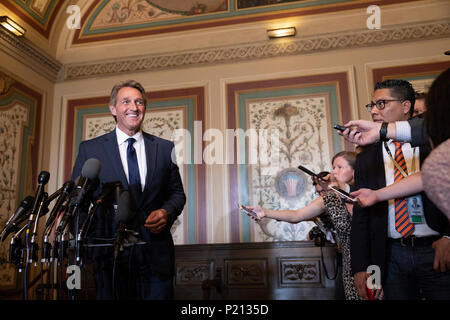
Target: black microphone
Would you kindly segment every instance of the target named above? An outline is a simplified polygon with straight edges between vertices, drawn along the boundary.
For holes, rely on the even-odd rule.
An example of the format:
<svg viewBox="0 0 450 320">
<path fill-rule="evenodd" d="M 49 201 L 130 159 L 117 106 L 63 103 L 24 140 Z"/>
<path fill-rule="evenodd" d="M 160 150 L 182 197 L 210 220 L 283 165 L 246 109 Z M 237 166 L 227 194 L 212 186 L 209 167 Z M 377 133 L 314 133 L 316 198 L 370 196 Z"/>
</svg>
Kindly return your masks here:
<svg viewBox="0 0 450 320">
<path fill-rule="evenodd" d="M 119 200 L 118 206 L 118 210 L 117 214 L 114 219 L 117 227 L 117 232 L 115 248 L 114 255 L 114 259 L 116 259 L 118 255 L 119 251 L 123 251 L 123 243 L 124 239 L 125 227 L 127 221 L 129 217 L 130 205 L 130 193 L 126 190 L 121 193 Z"/>
<path fill-rule="evenodd" d="M 73 181 L 69 180 L 68 182 L 67 180 L 59 190 L 55 192 L 55 194 L 59 194 L 59 196 L 48 217 L 44 230 L 44 234 L 45 234 L 45 230 L 53 224 L 56 218 L 58 213 L 61 209 L 62 208 L 64 203 L 71 193 L 75 186 L 75 184 Z M 47 200 L 47 202 L 51 201 L 52 195 Z"/>
<path fill-rule="evenodd" d="M 99 206 L 104 204 L 105 200 L 114 192 L 115 199 L 117 204 L 119 200 L 122 187 L 122 183 L 119 181 L 112 182 L 107 182 L 102 184 L 102 189 L 93 206 L 89 209 L 88 215 L 79 231 L 78 238 L 81 241 L 85 232 L 88 232 L 92 218 L 96 211 Z M 114 210 L 117 215 L 117 206 L 116 204 Z"/>
<path fill-rule="evenodd" d="M 19 205 L 14 214 L 10 217 L 6 223 L 2 232 L 1 233 L 1 241 L 3 241 L 10 233 L 18 230 L 18 225 L 25 220 L 32 206 L 35 198 L 29 195 L 24 199 L 22 201 Z"/>
<path fill-rule="evenodd" d="M 88 193 L 89 188 L 94 181 L 97 177 L 101 168 L 101 165 L 98 159 L 93 158 L 89 158 L 84 164 L 82 168 L 81 175 L 78 179 L 77 187 L 73 190 L 69 204 L 69 207 L 66 211 L 58 227 L 58 233 L 62 232 L 68 224 L 69 220 L 77 214 L 81 206 L 84 202 Z"/>
<path fill-rule="evenodd" d="M 41 171 L 38 177 L 38 187 L 36 191 L 34 202 L 32 208 L 33 206 L 33 208 L 30 215 L 28 223 L 29 224 L 28 228 L 30 228 L 33 221 L 36 216 L 36 213 L 40 204 L 41 203 L 44 192 L 44 188 L 45 186 L 48 182 L 50 177 L 50 173 L 46 171 Z"/>
</svg>

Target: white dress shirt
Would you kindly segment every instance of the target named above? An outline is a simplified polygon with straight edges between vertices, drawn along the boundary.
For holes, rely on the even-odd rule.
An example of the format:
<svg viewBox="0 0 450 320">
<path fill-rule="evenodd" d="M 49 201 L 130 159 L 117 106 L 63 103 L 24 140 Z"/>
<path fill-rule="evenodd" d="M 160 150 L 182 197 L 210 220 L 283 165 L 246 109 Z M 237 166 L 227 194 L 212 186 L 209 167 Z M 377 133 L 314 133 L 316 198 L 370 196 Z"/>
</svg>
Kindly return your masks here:
<svg viewBox="0 0 450 320">
<path fill-rule="evenodd" d="M 404 143 L 402 146 L 402 150 L 406 163 L 408 175 L 420 171 L 420 166 L 419 147 L 414 148 L 413 149 L 409 143 Z M 394 183 L 394 170 L 395 166 L 391 158 L 386 151 L 383 142 L 382 145 L 383 155 L 385 170 L 386 186 L 390 185 Z M 401 234 L 395 230 L 395 199 L 393 199 L 388 201 L 389 205 L 388 210 L 389 215 L 388 224 L 388 237 L 393 238 L 402 238 Z M 435 235 L 439 235 L 439 233 L 431 229 L 426 223 L 420 224 L 415 224 L 415 230 L 413 234 L 414 236 L 421 237 Z M 387 142 L 391 155 L 395 158 L 395 146 L 392 139 Z M 414 169 L 413 166 L 413 154 L 414 156 Z"/>
<path fill-rule="evenodd" d="M 145 145 L 142 132 L 140 131 L 131 137 L 137 141 L 133 145 L 136 151 L 141 183 L 142 190 L 144 189 L 147 172 L 146 159 Z M 118 145 L 121 159 L 125 174 L 129 183 L 129 178 L 127 156 L 127 151 L 128 143 L 127 138 L 132 138 L 122 131 L 116 126 L 116 132 Z"/>
</svg>

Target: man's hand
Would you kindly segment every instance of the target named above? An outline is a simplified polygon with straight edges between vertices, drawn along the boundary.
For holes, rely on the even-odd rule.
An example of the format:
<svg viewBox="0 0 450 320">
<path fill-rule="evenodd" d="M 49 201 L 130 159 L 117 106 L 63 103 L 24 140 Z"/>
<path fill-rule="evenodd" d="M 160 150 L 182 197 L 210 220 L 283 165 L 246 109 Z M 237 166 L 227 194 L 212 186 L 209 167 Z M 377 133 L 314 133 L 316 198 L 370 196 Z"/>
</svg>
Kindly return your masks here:
<svg viewBox="0 0 450 320">
<path fill-rule="evenodd" d="M 381 123 L 374 122 L 365 120 L 353 120 L 355 121 L 350 121 L 344 125 L 347 129 L 342 132 L 338 130 L 338 134 L 344 137 L 348 141 L 355 144 L 362 146 L 368 145 L 376 142 L 380 140 L 379 132 L 381 127 Z"/>
<path fill-rule="evenodd" d="M 149 215 L 145 221 L 144 227 L 145 227 L 150 230 L 150 232 L 158 234 L 159 233 L 166 227 L 168 219 L 168 214 L 166 210 L 164 209 L 157 209 L 159 210 L 152 211 Z"/>
<path fill-rule="evenodd" d="M 371 206 L 378 202 L 379 200 L 374 190 L 362 188 L 356 191 L 350 193 L 350 195 L 358 200 L 358 204 L 362 207 L 366 207 Z"/>
<path fill-rule="evenodd" d="M 438 272 L 445 272 L 446 270 L 450 270 L 450 239 L 446 238 L 447 237 L 443 237 L 433 243 L 432 246 L 435 250 L 435 254 L 433 266 L 433 269 Z"/>
<path fill-rule="evenodd" d="M 367 279 L 369 278 L 370 274 L 364 271 L 360 272 L 359 272 L 354 275 L 354 280 L 355 284 L 358 294 L 362 299 L 367 300 L 368 300 L 367 289 Z"/>
</svg>

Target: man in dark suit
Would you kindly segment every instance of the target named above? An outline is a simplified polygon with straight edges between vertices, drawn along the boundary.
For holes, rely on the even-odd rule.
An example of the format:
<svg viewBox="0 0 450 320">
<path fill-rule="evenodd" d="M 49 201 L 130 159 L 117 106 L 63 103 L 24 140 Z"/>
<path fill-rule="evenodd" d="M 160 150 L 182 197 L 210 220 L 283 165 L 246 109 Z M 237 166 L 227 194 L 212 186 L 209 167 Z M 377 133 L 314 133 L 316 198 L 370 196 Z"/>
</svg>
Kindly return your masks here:
<svg viewBox="0 0 450 320">
<path fill-rule="evenodd" d="M 109 108 L 117 124 L 115 130 L 96 138 L 81 142 L 72 175 L 72 181 L 80 176 L 83 165 L 87 159 L 94 158 L 100 161 L 99 188 L 97 195 L 102 191 L 101 187 L 110 182 L 120 182 L 124 190 L 128 190 L 130 194 L 130 212 L 126 228 L 135 231 L 136 245 L 127 247 L 114 260 L 114 249 L 107 247 L 93 248 L 92 253 L 98 299 L 173 299 L 172 283 L 174 272 L 174 243 L 169 229 L 183 210 L 186 199 L 178 167 L 172 157 L 174 147 L 173 143 L 142 131 L 141 125 L 144 119 L 146 107 L 146 95 L 143 86 L 134 81 L 128 81 L 112 87 Z M 94 222 L 94 236 L 106 239 L 115 237 L 117 229 L 113 211 L 102 207 L 97 212 Z"/>
<path fill-rule="evenodd" d="M 351 244 L 352 270 L 359 295 L 367 300 L 366 281 L 368 277 L 367 268 L 371 265 L 377 265 L 381 271 L 381 281 L 386 299 L 419 299 L 423 296 L 428 299 L 450 299 L 450 271 L 442 272 L 434 271 L 433 266 L 436 246 L 440 246 L 447 240 L 441 237 L 450 233 L 450 227 L 447 219 L 428 199 L 424 193 L 413 197 L 423 202 L 424 212 L 412 212 L 413 198 L 401 199 L 380 202 L 372 206 L 364 208 L 355 205 L 352 219 Z M 355 190 L 366 188 L 376 190 L 391 184 L 404 175 L 416 172 L 430 151 L 430 147 L 422 144 L 420 148 L 413 148 L 408 142 L 402 145 L 390 139 L 386 139 L 387 122 L 408 120 L 411 116 L 414 104 L 414 91 L 408 81 L 400 80 L 387 80 L 376 85 L 372 100 L 367 106 L 374 122 L 383 123 L 381 131 L 381 141 L 367 146 L 357 157 L 355 168 Z"/>
</svg>

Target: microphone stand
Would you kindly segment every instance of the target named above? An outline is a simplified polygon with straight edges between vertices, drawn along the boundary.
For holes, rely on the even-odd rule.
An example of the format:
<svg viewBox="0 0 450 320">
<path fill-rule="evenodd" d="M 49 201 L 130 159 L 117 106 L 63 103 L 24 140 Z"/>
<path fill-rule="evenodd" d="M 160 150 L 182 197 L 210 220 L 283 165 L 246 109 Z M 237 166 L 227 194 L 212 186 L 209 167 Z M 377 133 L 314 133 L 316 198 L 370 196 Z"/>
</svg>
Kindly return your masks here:
<svg viewBox="0 0 450 320">
<path fill-rule="evenodd" d="M 28 263 L 33 263 L 34 261 L 35 267 L 37 266 L 36 262 L 38 259 L 38 251 L 39 249 L 36 238 L 37 236 L 37 228 L 39 219 L 42 214 L 44 205 L 45 205 L 48 195 L 45 191 L 43 195 L 43 196 L 38 208 L 34 222 L 34 224 L 31 241 L 30 243 L 31 247 L 31 252 L 29 257 L 28 258 Z"/>
</svg>

